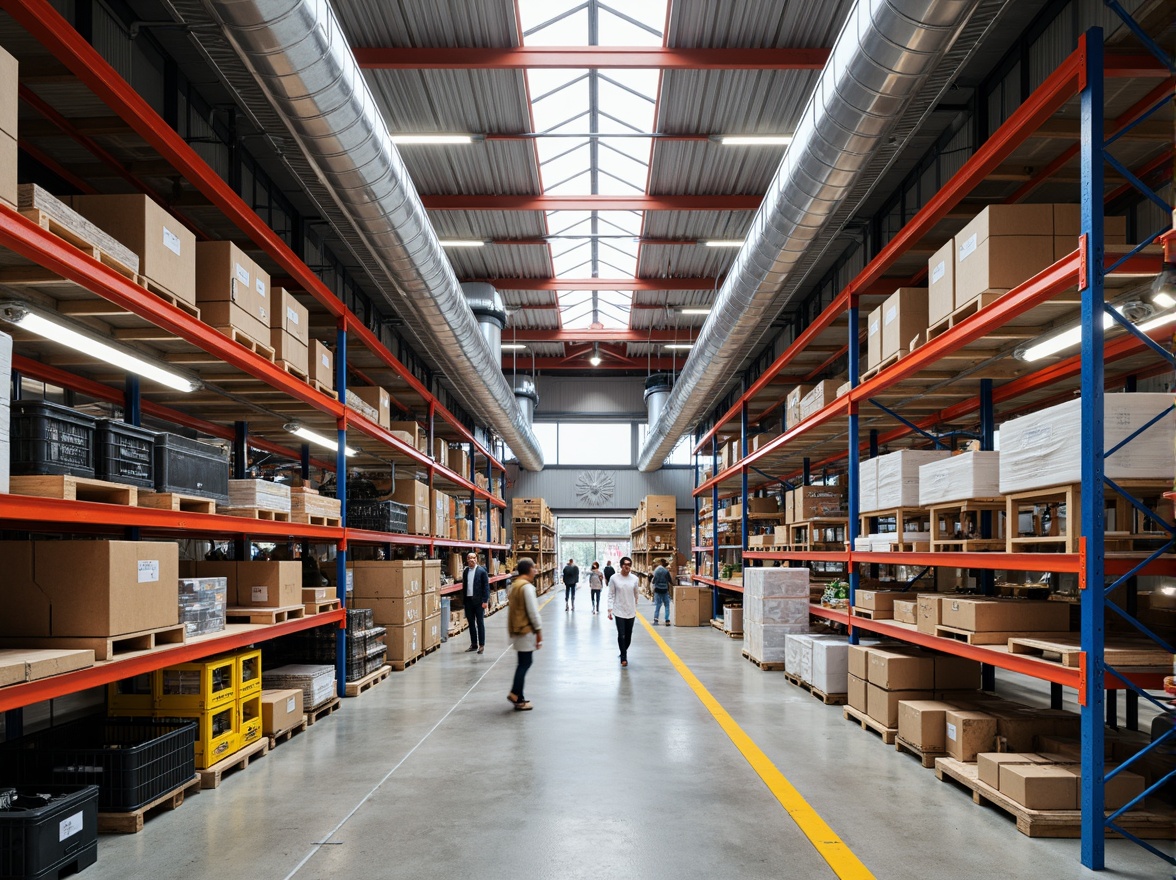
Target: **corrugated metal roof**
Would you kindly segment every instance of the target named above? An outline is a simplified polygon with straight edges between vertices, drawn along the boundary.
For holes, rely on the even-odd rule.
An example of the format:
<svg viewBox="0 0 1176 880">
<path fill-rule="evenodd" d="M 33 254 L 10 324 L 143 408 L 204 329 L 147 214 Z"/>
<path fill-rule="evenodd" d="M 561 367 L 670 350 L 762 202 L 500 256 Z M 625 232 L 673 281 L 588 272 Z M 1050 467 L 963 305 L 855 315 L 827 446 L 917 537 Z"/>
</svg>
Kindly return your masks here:
<svg viewBox="0 0 1176 880">
<path fill-rule="evenodd" d="M 446 252 L 459 279 L 515 277 L 540 277 L 550 273 L 550 261 L 546 246 L 518 246 L 488 245 L 481 248 L 447 248 Z"/>
<path fill-rule="evenodd" d="M 350 0 L 332 5 L 356 47 L 433 46 L 480 47 L 517 45 L 519 40 L 513 0 Z"/>
<path fill-rule="evenodd" d="M 853 4 L 853 0 L 822 0 L 818 2 L 781 2 L 777 0 L 727 0 L 721 4 L 709 0 L 675 0 L 670 5 L 669 23 L 666 37 L 667 45 L 681 47 L 738 47 L 761 48 L 775 47 L 816 48 L 831 45 Z"/>
</svg>

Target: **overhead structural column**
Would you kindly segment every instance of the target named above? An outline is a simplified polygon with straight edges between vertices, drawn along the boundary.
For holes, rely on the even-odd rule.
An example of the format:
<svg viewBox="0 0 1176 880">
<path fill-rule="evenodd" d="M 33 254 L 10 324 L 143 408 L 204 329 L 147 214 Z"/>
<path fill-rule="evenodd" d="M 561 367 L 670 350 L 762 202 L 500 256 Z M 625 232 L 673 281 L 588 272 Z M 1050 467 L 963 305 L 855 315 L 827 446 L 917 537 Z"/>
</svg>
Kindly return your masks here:
<svg viewBox="0 0 1176 880">
<path fill-rule="evenodd" d="M 659 469 L 676 444 L 732 378 L 747 352 L 758 342 L 783 304 L 777 295 L 802 256 L 824 232 L 828 220 L 846 198 L 876 151 L 881 150 L 909 100 L 915 96 L 956 40 L 980 0 L 859 0 L 848 18 L 802 116 L 790 145 L 754 218 L 750 232 L 722 286 L 657 425 L 652 425 L 637 465 L 644 472 Z"/>
<path fill-rule="evenodd" d="M 497 358 L 484 340 L 402 160 L 389 138 L 387 129 L 330 4 L 308 0 L 204 0 L 229 40 L 360 237 L 365 241 L 388 281 L 380 287 L 386 306 L 403 319 L 416 340 L 435 357 L 455 391 L 472 413 L 502 437 L 525 469 L 536 471 L 543 467 L 542 451 L 530 427 L 526 424 Z"/>
</svg>

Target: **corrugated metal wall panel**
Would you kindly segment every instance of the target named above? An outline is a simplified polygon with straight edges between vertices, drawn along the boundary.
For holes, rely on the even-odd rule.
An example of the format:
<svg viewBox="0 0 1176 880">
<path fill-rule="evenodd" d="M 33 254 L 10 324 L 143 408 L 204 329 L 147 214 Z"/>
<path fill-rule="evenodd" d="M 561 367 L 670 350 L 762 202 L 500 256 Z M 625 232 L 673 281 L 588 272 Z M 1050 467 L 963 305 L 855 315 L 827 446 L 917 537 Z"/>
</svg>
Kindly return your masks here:
<svg viewBox="0 0 1176 880">
<path fill-rule="evenodd" d="M 120 21 L 102 4 L 95 3 L 93 14 L 93 46 L 115 69 L 127 81 L 132 81 L 132 46 L 127 32 Z"/>
<path fill-rule="evenodd" d="M 592 378 L 567 378 L 540 376 L 538 380 L 539 404 L 536 411 L 539 416 L 556 413 L 574 413 L 588 415 L 628 415 L 645 412 L 644 396 L 644 381 L 640 378 L 614 379 L 604 383 Z M 525 365 L 520 357 L 520 368 Z"/>
<path fill-rule="evenodd" d="M 549 468 L 537 473 L 522 471 L 511 492 L 511 497 L 544 498 L 552 509 L 561 514 L 578 514 L 588 516 L 631 515 L 644 497 L 650 494 L 675 495 L 681 517 L 693 511 L 692 491 L 694 483 L 691 468 L 664 468 L 654 473 L 644 474 L 635 469 L 569 468 Z M 606 508 L 589 508 L 583 505 L 576 496 L 576 480 L 584 470 L 599 470 L 613 477 L 615 487 L 613 500 Z"/>
</svg>

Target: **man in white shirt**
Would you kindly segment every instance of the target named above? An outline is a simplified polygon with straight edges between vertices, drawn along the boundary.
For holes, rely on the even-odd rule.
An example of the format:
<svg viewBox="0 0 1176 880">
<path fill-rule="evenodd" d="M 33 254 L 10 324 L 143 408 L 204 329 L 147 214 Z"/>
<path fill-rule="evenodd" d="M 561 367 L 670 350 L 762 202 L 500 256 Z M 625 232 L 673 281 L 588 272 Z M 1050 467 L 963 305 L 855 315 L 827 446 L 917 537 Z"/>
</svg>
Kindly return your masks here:
<svg viewBox="0 0 1176 880">
<path fill-rule="evenodd" d="M 484 652 L 485 638 L 485 614 L 489 598 L 489 582 L 487 569 L 477 564 L 477 553 L 470 551 L 465 559 L 467 563 L 463 573 L 463 602 L 465 614 L 469 624 L 471 645 L 465 652 L 476 652 L 480 654 Z"/>
<path fill-rule="evenodd" d="M 637 601 L 639 589 L 639 578 L 631 573 L 632 561 L 627 555 L 620 560 L 620 571 L 610 579 L 608 595 L 608 615 L 610 620 L 615 619 L 618 633 L 621 667 L 628 667 L 627 652 L 630 645 L 637 612 Z"/>
</svg>

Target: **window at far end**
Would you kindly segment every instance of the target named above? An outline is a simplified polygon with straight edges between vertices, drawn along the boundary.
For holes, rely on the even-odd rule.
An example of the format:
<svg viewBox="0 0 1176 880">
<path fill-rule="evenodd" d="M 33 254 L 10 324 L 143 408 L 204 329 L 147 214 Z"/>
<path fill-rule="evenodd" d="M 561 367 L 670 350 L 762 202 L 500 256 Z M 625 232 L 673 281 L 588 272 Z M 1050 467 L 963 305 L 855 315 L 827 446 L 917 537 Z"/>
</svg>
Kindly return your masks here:
<svg viewBox="0 0 1176 880">
<path fill-rule="evenodd" d="M 558 423 L 559 465 L 597 465 L 632 466 L 630 422 L 612 423 L 591 422 L 587 423 Z"/>
</svg>

